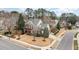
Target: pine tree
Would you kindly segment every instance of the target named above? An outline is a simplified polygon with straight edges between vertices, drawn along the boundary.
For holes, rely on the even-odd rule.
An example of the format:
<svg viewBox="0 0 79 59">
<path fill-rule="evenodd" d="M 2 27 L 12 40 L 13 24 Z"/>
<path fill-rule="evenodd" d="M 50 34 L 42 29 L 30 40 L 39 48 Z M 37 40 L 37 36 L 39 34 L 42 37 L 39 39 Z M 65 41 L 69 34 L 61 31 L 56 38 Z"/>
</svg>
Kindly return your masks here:
<svg viewBox="0 0 79 59">
<path fill-rule="evenodd" d="M 59 31 L 60 30 L 60 26 L 59 21 L 56 27 Z"/>
<path fill-rule="evenodd" d="M 22 15 L 22 14 L 19 15 L 18 24 L 18 30 L 19 30 L 23 31 L 21 32 L 24 33 L 24 28 L 25 24 L 24 19 Z"/>
</svg>

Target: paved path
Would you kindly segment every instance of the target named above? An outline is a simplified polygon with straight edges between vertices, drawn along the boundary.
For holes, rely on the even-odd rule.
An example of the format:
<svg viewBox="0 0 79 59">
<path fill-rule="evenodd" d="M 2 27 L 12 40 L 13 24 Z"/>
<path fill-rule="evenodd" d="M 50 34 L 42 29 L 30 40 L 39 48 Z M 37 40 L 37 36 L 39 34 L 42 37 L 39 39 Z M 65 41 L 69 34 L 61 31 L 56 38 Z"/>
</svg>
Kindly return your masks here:
<svg viewBox="0 0 79 59">
<path fill-rule="evenodd" d="M 73 33 L 72 32 L 68 32 L 66 33 L 65 34 L 65 35 L 60 43 L 56 49 L 59 50 L 72 50 L 72 46 L 73 38 Z"/>
<path fill-rule="evenodd" d="M 29 49 L 21 45 L 15 43 L 11 41 L 6 39 L 0 38 L 0 50 L 27 50 Z"/>
</svg>

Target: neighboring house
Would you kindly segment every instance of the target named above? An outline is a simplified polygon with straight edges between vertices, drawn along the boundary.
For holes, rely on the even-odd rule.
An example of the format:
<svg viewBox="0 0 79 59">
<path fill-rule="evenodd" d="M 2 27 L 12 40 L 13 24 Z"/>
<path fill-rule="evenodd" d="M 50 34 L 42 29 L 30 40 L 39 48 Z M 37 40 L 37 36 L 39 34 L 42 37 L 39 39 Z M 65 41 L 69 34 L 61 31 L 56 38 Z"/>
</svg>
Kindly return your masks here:
<svg viewBox="0 0 79 59">
<path fill-rule="evenodd" d="M 59 23 L 61 28 L 68 26 L 67 25 L 67 21 L 63 20 L 62 19 Z"/>
<path fill-rule="evenodd" d="M 49 25 L 52 27 L 50 28 L 55 28 L 58 23 L 58 20 L 49 20 Z"/>
<path fill-rule="evenodd" d="M 52 34 L 53 32 L 53 34 L 57 32 L 58 31 L 56 27 L 59 21 L 56 19 L 51 19 L 53 20 L 49 20 L 50 30 Z"/>
</svg>

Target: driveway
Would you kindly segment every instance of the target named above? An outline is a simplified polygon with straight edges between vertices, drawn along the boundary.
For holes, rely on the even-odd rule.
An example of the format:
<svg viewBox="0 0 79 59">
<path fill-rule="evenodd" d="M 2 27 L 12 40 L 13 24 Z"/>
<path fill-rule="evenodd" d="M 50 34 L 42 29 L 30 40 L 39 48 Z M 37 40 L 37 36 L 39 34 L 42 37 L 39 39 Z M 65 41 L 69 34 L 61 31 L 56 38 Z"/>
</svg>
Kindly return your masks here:
<svg viewBox="0 0 79 59">
<path fill-rule="evenodd" d="M 72 50 L 72 46 L 73 38 L 74 34 L 71 32 L 66 32 L 65 35 L 56 49 L 59 50 Z"/>
</svg>

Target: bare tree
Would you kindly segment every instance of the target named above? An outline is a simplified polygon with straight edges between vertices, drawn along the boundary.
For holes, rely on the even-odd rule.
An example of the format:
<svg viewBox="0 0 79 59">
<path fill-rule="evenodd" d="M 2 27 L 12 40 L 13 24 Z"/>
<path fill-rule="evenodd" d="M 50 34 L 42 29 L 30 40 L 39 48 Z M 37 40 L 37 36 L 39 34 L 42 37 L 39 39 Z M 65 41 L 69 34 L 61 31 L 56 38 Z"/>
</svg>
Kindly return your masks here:
<svg viewBox="0 0 79 59">
<path fill-rule="evenodd" d="M 36 41 L 35 38 L 36 34 L 36 30 L 33 29 L 32 33 L 33 35 L 33 40 L 31 41 Z"/>
<path fill-rule="evenodd" d="M 17 40 L 20 40 L 20 35 L 21 37 L 22 31 L 20 29 L 18 32 L 18 36 Z"/>
</svg>

